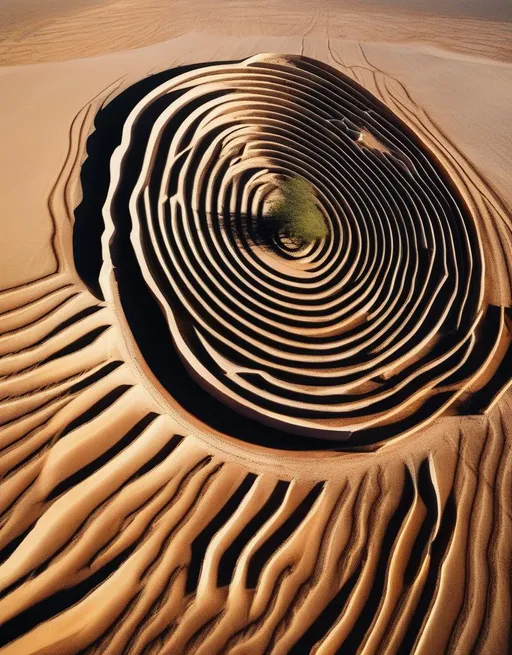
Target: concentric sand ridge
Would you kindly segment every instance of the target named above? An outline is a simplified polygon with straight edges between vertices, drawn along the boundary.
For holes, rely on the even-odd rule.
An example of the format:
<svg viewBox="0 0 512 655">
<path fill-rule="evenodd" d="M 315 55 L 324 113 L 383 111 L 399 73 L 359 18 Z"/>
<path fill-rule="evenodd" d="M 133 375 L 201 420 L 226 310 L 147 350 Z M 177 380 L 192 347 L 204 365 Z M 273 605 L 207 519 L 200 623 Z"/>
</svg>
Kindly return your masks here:
<svg viewBox="0 0 512 655">
<path fill-rule="evenodd" d="M 463 200 L 454 182 L 416 136 L 398 117 L 353 80 L 320 62 L 300 56 L 257 55 L 241 62 L 193 67 L 147 90 L 125 119 L 121 142 L 110 159 L 110 185 L 103 209 L 104 220 L 102 290 L 110 298 L 128 267 L 136 268 L 145 288 L 156 298 L 168 324 L 169 336 L 189 373 L 207 391 L 233 409 L 277 429 L 358 446 L 409 433 L 444 412 L 464 412 L 484 402 L 475 395 L 501 363 L 508 339 L 503 308 L 490 305 L 478 216 Z M 259 232 L 281 179 L 299 175 L 312 184 L 329 229 L 328 238 L 300 250 L 279 242 L 269 247 L 262 243 Z M 483 394 L 488 401 L 498 389 Z"/>
</svg>

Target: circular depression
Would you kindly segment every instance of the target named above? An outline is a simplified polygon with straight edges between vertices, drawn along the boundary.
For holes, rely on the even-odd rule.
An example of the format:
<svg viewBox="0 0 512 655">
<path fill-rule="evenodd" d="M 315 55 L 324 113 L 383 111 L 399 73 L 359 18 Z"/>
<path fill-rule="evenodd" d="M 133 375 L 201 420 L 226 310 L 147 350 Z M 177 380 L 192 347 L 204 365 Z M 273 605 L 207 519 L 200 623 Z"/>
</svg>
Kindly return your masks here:
<svg viewBox="0 0 512 655">
<path fill-rule="evenodd" d="M 238 437 L 280 447 L 318 447 L 318 439 L 334 440 L 350 448 L 376 443 L 410 431 L 451 408 L 494 346 L 492 339 L 479 339 L 484 321 L 493 321 L 492 312 L 482 312 L 483 268 L 472 218 L 442 167 L 409 128 L 384 105 L 352 80 L 322 63 L 304 57 L 260 55 L 241 62 L 196 66 L 146 84 L 121 120 L 120 142 L 110 159 L 108 192 L 104 203 L 103 272 L 112 270 L 123 310 L 141 351 L 160 381 L 182 406 L 215 428 Z M 328 227 L 328 237 L 309 246 L 277 237 L 272 244 L 262 242 L 260 228 L 281 181 L 294 176 L 306 179 L 312 186 Z M 112 285 L 112 276 L 104 274 L 102 286 Z"/>
</svg>

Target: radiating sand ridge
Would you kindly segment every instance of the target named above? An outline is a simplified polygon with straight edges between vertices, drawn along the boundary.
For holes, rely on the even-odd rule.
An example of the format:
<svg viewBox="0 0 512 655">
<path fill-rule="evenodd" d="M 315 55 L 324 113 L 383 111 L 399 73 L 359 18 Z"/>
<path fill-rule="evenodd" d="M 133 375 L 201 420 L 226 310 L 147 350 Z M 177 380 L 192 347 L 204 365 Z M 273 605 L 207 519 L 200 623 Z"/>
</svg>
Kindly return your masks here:
<svg viewBox="0 0 512 655">
<path fill-rule="evenodd" d="M 512 224 L 505 205 L 399 82 L 368 65 L 359 72 L 370 92 L 354 81 L 353 71 L 340 60 L 339 71 L 305 56 L 260 54 L 241 61 L 198 65 L 164 71 L 125 89 L 118 80 L 80 110 L 70 128 L 69 150 L 49 199 L 57 270 L 45 278 L 0 292 L 0 654 L 306 654 L 506 654 L 510 644 L 512 541 L 512 424 L 510 322 L 512 267 Z M 264 245 L 256 231 L 281 178 L 300 174 L 313 184 L 330 236 L 300 250 L 278 240 Z"/>
</svg>

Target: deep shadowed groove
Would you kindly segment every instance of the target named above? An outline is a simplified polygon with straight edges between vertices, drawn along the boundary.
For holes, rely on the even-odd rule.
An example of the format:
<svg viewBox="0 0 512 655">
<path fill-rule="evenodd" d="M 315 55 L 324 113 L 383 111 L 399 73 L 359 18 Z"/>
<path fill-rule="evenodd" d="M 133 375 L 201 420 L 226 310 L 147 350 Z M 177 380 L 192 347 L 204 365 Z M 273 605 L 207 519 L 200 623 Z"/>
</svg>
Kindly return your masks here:
<svg viewBox="0 0 512 655">
<path fill-rule="evenodd" d="M 254 554 L 249 562 L 246 585 L 247 589 L 253 589 L 257 586 L 261 572 L 266 563 L 269 559 L 300 525 L 307 515 L 320 494 L 324 486 L 324 482 L 318 482 L 294 511 L 286 520 L 265 542 Z"/>
<path fill-rule="evenodd" d="M 74 473 L 74 474 L 63 480 L 53 489 L 46 499 L 47 503 L 63 493 L 70 488 L 80 483 L 104 465 L 132 443 L 154 420 L 159 414 L 152 412 L 138 421 L 135 425 L 110 448 L 104 453 Z"/>
<path fill-rule="evenodd" d="M 244 527 L 223 554 L 220 560 L 219 565 L 217 581 L 217 586 L 222 587 L 230 584 L 239 557 L 244 547 L 249 541 L 261 528 L 268 519 L 275 513 L 282 503 L 290 483 L 286 481 L 280 480 L 276 485 L 270 496 L 264 505 L 257 513 Z"/>
<path fill-rule="evenodd" d="M 126 384 L 124 385 L 119 385 L 94 404 L 88 409 L 75 419 L 69 423 L 60 435 L 60 439 L 73 431 L 89 422 L 98 416 L 117 401 L 131 386 Z"/>
<path fill-rule="evenodd" d="M 75 314 L 62 322 L 57 326 L 41 340 L 31 346 L 34 347 L 54 337 L 61 332 L 66 328 L 77 323 L 83 319 L 97 312 L 102 309 L 101 305 L 92 305 L 80 311 Z"/>
<path fill-rule="evenodd" d="M 410 585 L 415 578 L 424 559 L 424 551 L 428 544 L 428 537 L 432 534 L 438 519 L 438 507 L 436 493 L 431 477 L 428 459 L 424 459 L 419 467 L 418 476 L 418 488 L 419 494 L 426 508 L 426 514 L 411 550 L 411 554 L 404 573 L 404 585 Z"/>
<path fill-rule="evenodd" d="M 416 641 L 419 635 L 424 622 L 438 583 L 442 564 L 450 543 L 456 523 L 457 510 L 455 492 L 453 487 L 446 501 L 438 533 L 430 546 L 430 565 L 427 577 L 417 606 L 408 626 L 399 650 L 400 654 L 412 653 Z"/>
<path fill-rule="evenodd" d="M 130 545 L 114 559 L 85 580 L 70 588 L 61 590 L 35 604 L 4 623 L 0 632 L 0 647 L 17 639 L 45 621 L 49 620 L 82 600 L 92 591 L 101 584 L 127 560 L 136 548 L 137 543 Z"/>
<path fill-rule="evenodd" d="M 115 360 L 107 363 L 94 373 L 84 377 L 74 384 L 69 389 L 69 394 L 74 394 L 79 392 L 103 378 L 123 364 L 123 362 L 119 360 Z"/>
<path fill-rule="evenodd" d="M 338 650 L 336 655 L 351 655 L 357 653 L 360 646 L 376 615 L 379 605 L 382 601 L 384 587 L 389 566 L 389 559 L 401 527 L 411 507 L 414 496 L 414 487 L 410 471 L 406 467 L 405 479 L 399 503 L 389 522 L 383 537 L 372 587 L 364 605 L 360 610 L 356 621 L 351 631 Z"/>
<path fill-rule="evenodd" d="M 359 564 L 353 575 L 347 581 L 325 607 L 320 614 L 290 650 L 288 655 L 305 655 L 311 653 L 314 645 L 324 638 L 333 626 L 340 615 L 359 577 L 361 570 L 361 564 Z"/>
<path fill-rule="evenodd" d="M 218 473 L 222 468 L 223 464 L 217 464 L 213 469 L 208 472 L 206 477 L 202 482 L 194 498 L 191 503 L 171 529 L 161 543 L 157 553 L 152 560 L 141 573 L 139 578 L 142 583 L 157 567 L 173 538 L 182 525 L 188 521 L 188 518 L 200 502 L 207 490 L 215 479 Z M 153 524 L 157 523 L 165 514 L 169 508 L 175 504 L 180 498 L 186 485 L 197 469 L 201 468 L 209 462 L 209 458 L 206 457 L 195 465 L 182 479 L 174 495 L 164 507 L 160 509 L 153 518 Z"/>
<path fill-rule="evenodd" d="M 45 364 L 76 352 L 86 347 L 91 344 L 104 332 L 110 328 L 110 325 L 103 325 L 105 326 L 100 326 L 83 336 L 54 353 L 40 363 L 41 366 Z"/>
<path fill-rule="evenodd" d="M 124 90 L 97 113 L 94 123 L 94 130 L 86 142 L 87 158 L 81 168 L 82 201 L 75 210 L 75 223 L 73 231 L 73 252 L 75 265 L 81 278 L 92 293 L 99 299 L 104 299 L 99 283 L 99 276 L 102 263 L 101 237 L 104 227 L 102 221 L 102 208 L 107 195 L 110 178 L 110 158 L 115 149 L 121 142 L 122 132 L 126 119 L 138 102 L 159 85 L 183 73 L 198 68 L 197 63 L 170 69 L 147 77 L 133 84 Z M 213 65 L 219 62 L 212 62 L 205 65 Z"/>
<path fill-rule="evenodd" d="M 129 481 L 141 477 L 157 466 L 162 462 L 181 444 L 184 439 L 184 437 L 180 435 L 173 435 L 173 437 L 149 460 L 132 476 Z"/>
<path fill-rule="evenodd" d="M 206 550 L 211 540 L 221 527 L 226 523 L 236 510 L 243 499 L 254 483 L 257 476 L 252 473 L 248 473 L 237 489 L 219 511 L 202 531 L 194 540 L 191 545 L 191 558 L 188 571 L 185 594 L 189 594 L 196 590 L 203 561 Z"/>
<path fill-rule="evenodd" d="M 17 548 L 33 528 L 35 524 L 35 521 L 24 531 L 19 535 L 8 541 L 6 545 L 0 550 L 0 565 L 4 563 L 11 555 Z"/>
<path fill-rule="evenodd" d="M 325 566 L 329 560 L 328 549 L 332 537 L 335 524 L 340 515 L 340 509 L 345 502 L 349 491 L 349 485 L 347 481 L 343 486 L 341 491 L 328 519 L 325 523 L 321 532 L 316 538 L 320 537 L 319 548 L 315 564 L 311 573 L 304 582 L 300 584 L 290 599 L 288 608 L 286 613 L 275 627 L 266 650 L 266 655 L 273 652 L 279 639 L 288 628 L 295 614 L 304 603 L 307 603 L 309 594 L 319 582 L 320 579 L 325 571 Z M 333 577 L 337 574 L 333 572 Z"/>
<path fill-rule="evenodd" d="M 421 463 L 418 473 L 418 493 L 426 508 L 426 513 L 411 549 L 411 553 L 404 572 L 403 583 L 403 589 L 395 606 L 389 622 L 390 626 L 394 625 L 401 613 L 403 606 L 411 587 L 415 580 L 422 565 L 438 520 L 438 508 L 436 492 L 433 484 L 429 466 L 429 461 L 426 457 Z M 379 648 L 383 649 L 392 632 L 387 632 L 379 642 Z"/>
</svg>

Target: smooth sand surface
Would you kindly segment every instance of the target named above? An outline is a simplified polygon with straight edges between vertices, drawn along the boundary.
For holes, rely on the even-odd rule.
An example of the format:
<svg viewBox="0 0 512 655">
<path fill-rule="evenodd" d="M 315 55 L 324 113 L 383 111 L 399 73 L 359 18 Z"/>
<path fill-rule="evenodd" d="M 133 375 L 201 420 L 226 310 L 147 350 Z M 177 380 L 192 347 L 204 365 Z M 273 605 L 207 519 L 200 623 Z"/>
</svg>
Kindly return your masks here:
<svg viewBox="0 0 512 655">
<path fill-rule="evenodd" d="M 512 10 L 506 0 L 495 3 L 470 0 L 428 2 L 427 6 L 418 0 L 404 0 L 398 3 L 388 2 L 321 0 L 313 5 L 306 0 L 294 0 L 283 5 L 270 0 L 258 3 L 230 0 L 215 5 L 199 0 L 128 0 L 50 2 L 48 13 L 43 12 L 47 2 L 18 5 L 17 1 L 3 0 L 3 13 L 0 32 L 0 63 L 15 64 L 71 59 L 140 47 L 192 32 L 199 32 L 220 37 L 271 36 L 321 37 L 325 39 L 341 38 L 350 40 L 369 41 L 430 43 L 450 50 L 510 61 L 512 57 L 511 32 Z"/>
<path fill-rule="evenodd" d="M 512 454 L 511 335 L 512 231 L 511 22 L 507 4 L 487 4 L 485 17 L 474 2 L 453 5 L 454 18 L 380 6 L 293 5 L 211 4 L 120 1 L 40 5 L 28 2 L 15 6 L 6 2 L 0 30 L 0 200 L 2 210 L 0 302 L 0 654 L 145 653 L 404 653 L 505 654 L 510 646 L 512 535 Z M 157 162 L 151 154 L 135 169 L 122 165 L 122 154 L 138 143 L 142 154 L 153 142 L 136 133 L 137 124 L 163 126 L 176 109 L 170 94 L 167 118 L 138 118 L 153 101 L 149 88 L 124 120 L 124 146 L 109 154 L 110 169 L 92 171 L 83 189 L 80 177 L 97 114 L 141 78 L 178 66 L 255 58 L 239 65 L 249 89 L 254 75 L 273 101 L 263 110 L 267 121 L 280 101 L 296 107 L 290 80 L 295 75 L 293 55 L 307 56 L 334 67 L 386 105 L 444 172 L 453 206 L 433 209 L 430 193 L 407 196 L 407 177 L 418 163 L 381 134 L 345 122 L 358 165 L 369 157 L 380 165 L 395 152 L 393 189 L 412 200 L 380 214 L 403 218 L 415 210 L 436 238 L 411 240 L 405 250 L 428 261 L 455 253 L 445 275 L 455 291 L 441 296 L 442 307 L 469 307 L 468 336 L 446 328 L 405 354 L 410 367 L 436 356 L 437 337 L 448 345 L 450 376 L 437 359 L 424 369 L 433 410 L 422 414 L 422 394 L 410 406 L 398 395 L 385 411 L 412 421 L 376 443 L 358 444 L 358 421 L 351 423 L 353 451 L 338 441 L 301 450 L 297 435 L 289 436 L 286 450 L 271 446 L 277 431 L 257 397 L 253 432 L 269 433 L 256 444 L 215 422 L 179 399 L 178 386 L 188 389 L 189 373 L 200 379 L 192 350 L 167 370 L 177 388 L 175 395 L 143 355 L 158 338 L 149 325 L 149 342 L 140 343 L 125 295 L 138 299 L 115 248 L 126 215 L 113 197 L 117 188 L 136 189 L 128 214 L 136 228 L 128 238 L 152 295 L 157 298 L 171 330 L 161 352 L 181 345 L 155 271 L 159 260 L 140 239 L 148 215 L 165 227 L 165 214 L 150 204 L 201 208 L 201 174 L 188 189 L 182 173 L 173 197 L 145 187 Z M 271 172 L 276 153 L 261 145 L 254 125 L 216 153 L 207 133 L 223 123 L 217 114 L 200 128 L 184 113 L 175 128 L 194 126 L 191 147 L 168 149 L 169 167 L 179 166 L 198 149 L 210 190 L 224 155 L 235 169 L 254 159 Z M 226 69 L 214 83 L 207 68 L 180 80 L 179 91 L 202 96 L 204 83 L 214 92 L 224 89 Z M 372 394 L 406 365 L 398 360 L 377 379 L 365 382 L 365 420 L 372 420 Z M 238 415 L 243 394 L 222 390 L 218 377 L 200 383 Z M 370 253 L 384 252 L 384 240 L 395 246 L 388 260 L 399 265 L 397 232 L 392 229 L 371 242 Z M 244 201 L 257 207 L 273 184 L 271 176 L 246 188 Z M 256 265 L 278 277 L 299 270 L 264 253 Z M 461 206 L 468 227 L 467 247 L 450 214 Z M 218 277 L 232 274 L 229 248 L 215 262 Z M 190 268 L 190 279 L 204 300 L 209 278 Z M 228 113 L 245 125 L 248 109 L 236 96 Z M 289 163 L 302 148 L 297 130 L 294 144 L 280 154 Z M 389 285 L 397 295 L 413 284 L 411 275 Z M 79 224 L 83 240 L 79 263 L 72 239 Z M 411 333 L 431 315 L 425 300 Z M 311 273 L 309 260 L 300 264 L 300 280 Z M 304 130 L 311 87 L 299 121 Z M 81 202 L 97 212 L 74 214 Z M 190 252 L 182 233 L 176 251 Z M 265 79 L 265 66 L 276 66 L 273 79 Z M 213 357 L 227 354 L 212 340 Z M 94 188 L 102 199 L 98 206 L 88 196 Z M 140 305 L 141 323 L 152 320 Z M 95 253 L 101 254 L 94 286 Z M 318 157 L 318 176 L 326 169 Z"/>
</svg>

